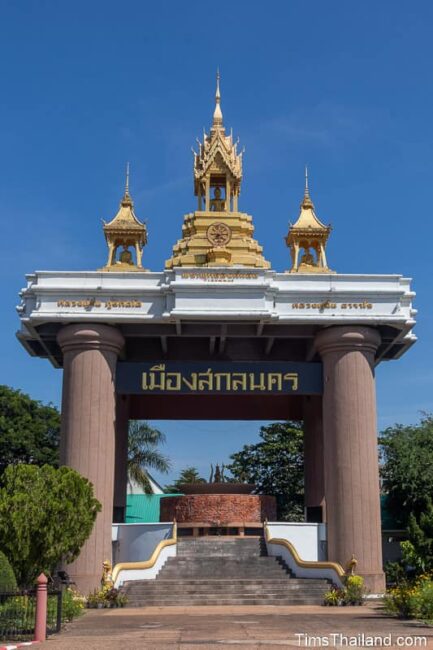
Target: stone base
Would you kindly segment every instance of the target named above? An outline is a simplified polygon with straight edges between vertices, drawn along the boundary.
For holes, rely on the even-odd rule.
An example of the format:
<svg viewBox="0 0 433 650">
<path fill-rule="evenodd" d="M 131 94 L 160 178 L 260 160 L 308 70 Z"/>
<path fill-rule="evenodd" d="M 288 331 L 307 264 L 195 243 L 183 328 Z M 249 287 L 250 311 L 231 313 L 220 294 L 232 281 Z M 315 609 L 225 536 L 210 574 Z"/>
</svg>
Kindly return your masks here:
<svg viewBox="0 0 433 650">
<path fill-rule="evenodd" d="M 385 593 L 386 589 L 385 575 L 383 572 L 376 574 L 361 574 L 364 579 L 365 588 L 369 594 L 381 594 Z"/>
</svg>

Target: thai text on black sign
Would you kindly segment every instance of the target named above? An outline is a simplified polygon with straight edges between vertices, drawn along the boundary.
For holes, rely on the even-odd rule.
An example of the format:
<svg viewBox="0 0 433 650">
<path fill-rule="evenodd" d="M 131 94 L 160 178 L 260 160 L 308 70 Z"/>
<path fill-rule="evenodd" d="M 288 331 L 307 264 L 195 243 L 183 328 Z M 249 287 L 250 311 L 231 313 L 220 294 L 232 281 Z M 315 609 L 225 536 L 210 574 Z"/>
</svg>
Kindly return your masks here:
<svg viewBox="0 0 433 650">
<path fill-rule="evenodd" d="M 274 362 L 259 363 L 255 362 L 181 362 L 160 361 L 162 362 L 119 362 L 117 366 L 117 392 L 125 394 L 296 394 L 322 394 L 322 363 Z"/>
</svg>

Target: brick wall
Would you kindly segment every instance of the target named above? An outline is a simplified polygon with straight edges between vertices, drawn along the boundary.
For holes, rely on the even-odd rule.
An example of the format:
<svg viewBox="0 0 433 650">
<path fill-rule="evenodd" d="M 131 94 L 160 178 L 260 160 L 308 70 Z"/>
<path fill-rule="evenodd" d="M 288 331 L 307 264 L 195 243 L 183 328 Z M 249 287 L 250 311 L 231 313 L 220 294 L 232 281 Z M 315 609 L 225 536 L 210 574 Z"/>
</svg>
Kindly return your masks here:
<svg viewBox="0 0 433 650">
<path fill-rule="evenodd" d="M 172 521 L 175 517 L 178 523 L 200 522 L 218 525 L 236 521 L 245 522 L 262 522 L 265 518 L 276 521 L 276 501 L 274 496 L 223 494 L 207 495 L 188 495 L 177 497 L 166 497 L 161 499 L 160 506 L 160 521 Z"/>
</svg>

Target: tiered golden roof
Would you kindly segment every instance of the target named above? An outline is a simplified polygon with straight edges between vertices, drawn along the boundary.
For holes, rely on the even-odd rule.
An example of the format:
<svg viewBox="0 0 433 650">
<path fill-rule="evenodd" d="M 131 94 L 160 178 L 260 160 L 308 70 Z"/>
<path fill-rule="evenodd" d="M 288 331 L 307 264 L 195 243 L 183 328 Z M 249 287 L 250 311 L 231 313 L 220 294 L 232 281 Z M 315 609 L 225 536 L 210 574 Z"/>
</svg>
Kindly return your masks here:
<svg viewBox="0 0 433 650">
<path fill-rule="evenodd" d="M 218 72 L 213 121 L 209 134 L 204 133 L 203 142 L 199 142 L 199 151 L 194 153 L 194 191 L 198 199 L 198 210 L 193 213 L 185 215 L 182 230 L 182 237 L 173 248 L 173 255 L 166 263 L 166 268 L 181 266 L 202 266 L 237 265 L 268 269 L 271 265 L 263 257 L 263 249 L 253 237 L 254 229 L 251 216 L 238 211 L 238 201 L 242 178 L 242 153 L 237 151 L 238 143 L 233 141 L 232 134 L 226 136 L 221 108 L 220 79 Z"/>
<path fill-rule="evenodd" d="M 143 271 L 142 262 L 142 251 L 147 242 L 147 230 L 145 225 L 139 221 L 134 212 L 134 207 L 132 199 L 129 192 L 129 163 L 127 169 L 125 190 L 124 195 L 120 203 L 119 211 L 109 223 L 104 222 L 103 228 L 108 247 L 108 256 L 107 265 L 101 270 L 106 271 Z M 135 253 L 135 261 L 132 253 L 129 249 L 132 247 Z M 118 257 L 117 254 L 119 247 L 123 248 Z"/>
<path fill-rule="evenodd" d="M 327 266 L 325 247 L 331 230 L 331 225 L 326 226 L 319 220 L 315 213 L 314 205 L 310 197 L 308 183 L 308 172 L 306 168 L 305 173 L 305 186 L 304 197 L 300 207 L 301 211 L 296 223 L 290 226 L 286 241 L 291 253 L 292 263 L 291 273 L 334 273 Z M 301 248 L 304 252 L 301 257 Z"/>
</svg>

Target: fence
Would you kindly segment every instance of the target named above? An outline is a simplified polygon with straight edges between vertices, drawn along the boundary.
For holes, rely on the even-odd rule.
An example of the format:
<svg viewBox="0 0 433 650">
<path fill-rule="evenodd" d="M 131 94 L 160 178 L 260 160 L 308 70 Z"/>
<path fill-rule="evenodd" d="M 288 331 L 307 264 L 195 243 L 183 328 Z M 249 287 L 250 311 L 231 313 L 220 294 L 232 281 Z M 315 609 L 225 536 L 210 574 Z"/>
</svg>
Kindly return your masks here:
<svg viewBox="0 0 433 650">
<path fill-rule="evenodd" d="M 36 606 L 36 588 L 32 586 L 30 589 L 12 589 L 0 591 L 0 640 L 33 640 L 35 636 Z M 48 591 L 47 614 L 47 634 L 60 633 L 62 617 L 62 590 L 49 586 Z"/>
</svg>

